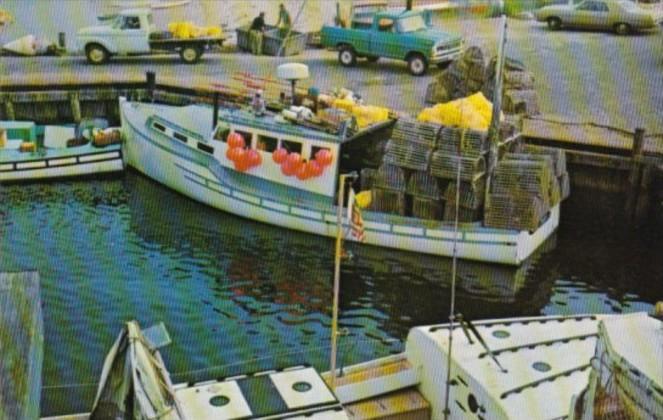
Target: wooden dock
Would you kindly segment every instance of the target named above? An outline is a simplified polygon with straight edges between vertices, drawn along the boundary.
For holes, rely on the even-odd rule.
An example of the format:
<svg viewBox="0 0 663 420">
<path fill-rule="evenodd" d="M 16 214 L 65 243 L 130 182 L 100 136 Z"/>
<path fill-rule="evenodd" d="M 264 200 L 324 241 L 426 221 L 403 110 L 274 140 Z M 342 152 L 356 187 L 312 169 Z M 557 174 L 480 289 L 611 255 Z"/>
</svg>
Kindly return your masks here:
<svg viewBox="0 0 663 420">
<path fill-rule="evenodd" d="M 38 272 L 22 272 L 20 273 L 0 273 L 0 420 L 13 420 L 18 419 L 33 420 L 40 418 L 40 405 L 44 343 L 39 277 Z"/>
<path fill-rule="evenodd" d="M 627 225 L 641 226 L 652 220 L 663 221 L 663 133 L 647 133 L 641 129 L 630 131 L 615 127 L 548 116 L 523 118 L 522 135 L 527 143 L 556 147 L 565 150 L 570 169 L 572 187 L 589 189 L 614 194 L 623 194 L 623 214 Z"/>
</svg>

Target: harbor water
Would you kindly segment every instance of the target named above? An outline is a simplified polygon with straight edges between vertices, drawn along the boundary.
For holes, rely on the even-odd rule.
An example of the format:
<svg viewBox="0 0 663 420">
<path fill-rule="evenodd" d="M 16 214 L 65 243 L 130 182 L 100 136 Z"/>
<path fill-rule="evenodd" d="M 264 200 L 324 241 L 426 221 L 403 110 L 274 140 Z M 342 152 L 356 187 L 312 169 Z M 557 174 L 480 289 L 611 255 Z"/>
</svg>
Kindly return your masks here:
<svg viewBox="0 0 663 420">
<path fill-rule="evenodd" d="M 0 271 L 38 269 L 41 279 L 45 336 L 42 411 L 43 416 L 84 411 L 90 409 L 104 358 L 125 320 L 136 319 L 144 327 L 163 321 L 172 336 L 172 344 L 161 351 L 175 382 L 203 380 L 308 361 L 323 371 L 328 367 L 334 244 L 331 239 L 294 232 L 232 216 L 197 203 L 129 170 L 126 174 L 109 178 L 22 185 L 0 186 Z M 558 234 L 545 244 L 544 249 L 519 268 L 460 261 L 457 308 L 469 319 L 534 315 L 650 311 L 657 300 L 663 300 L 663 240 L 655 234 L 616 232 L 614 220 L 595 216 L 611 212 L 574 204 L 573 199 L 566 201 Z M 350 244 L 342 268 L 341 319 L 340 362 L 343 366 L 400 351 L 411 326 L 445 322 L 449 311 L 451 260 L 361 245 Z"/>
</svg>

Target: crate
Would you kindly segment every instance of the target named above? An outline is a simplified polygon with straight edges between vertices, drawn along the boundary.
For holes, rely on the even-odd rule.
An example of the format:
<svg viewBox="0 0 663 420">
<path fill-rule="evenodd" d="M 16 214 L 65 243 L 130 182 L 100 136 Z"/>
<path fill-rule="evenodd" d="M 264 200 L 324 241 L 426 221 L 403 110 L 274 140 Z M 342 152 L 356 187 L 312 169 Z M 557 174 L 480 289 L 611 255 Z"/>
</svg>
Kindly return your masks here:
<svg viewBox="0 0 663 420">
<path fill-rule="evenodd" d="M 406 212 L 405 193 L 402 191 L 380 188 L 375 186 L 371 189 L 372 193 L 372 197 L 371 210 L 383 213 L 395 214 L 404 216 Z"/>
<path fill-rule="evenodd" d="M 440 132 L 438 143 L 439 150 L 444 151 L 449 154 L 460 154 L 464 156 L 475 156 L 484 155 L 488 150 L 489 146 L 486 133 L 470 129 L 466 130 L 463 136 L 463 130 L 455 127 L 444 127 Z"/>
<path fill-rule="evenodd" d="M 550 199 L 551 195 L 550 190 L 554 178 L 551 159 L 548 157 L 539 161 L 519 160 L 503 160 L 499 162 L 495 170 L 494 176 L 491 182 L 491 193 L 500 194 L 523 195 L 536 195 L 544 200 L 545 205 L 550 206 L 551 202 Z"/>
<path fill-rule="evenodd" d="M 480 209 L 470 209 L 459 206 L 458 211 L 458 223 L 468 223 L 481 221 L 482 213 Z M 454 222 L 456 219 L 456 206 L 446 203 L 444 207 L 443 217 L 443 221 L 448 222 Z"/>
<path fill-rule="evenodd" d="M 555 171 L 555 176 L 559 177 L 563 174 L 567 172 L 567 166 L 566 155 L 565 150 L 557 148 L 541 146 L 531 145 L 523 145 L 522 149 L 524 153 L 537 154 L 550 156 L 552 158 Z"/>
<path fill-rule="evenodd" d="M 440 149 L 432 154 L 430 165 L 430 173 L 434 176 L 446 179 L 456 179 L 459 164 L 461 168 L 460 177 L 462 181 L 471 181 L 485 174 L 486 168 L 485 159 L 481 156 L 458 156 L 454 154 L 449 154 Z"/>
<path fill-rule="evenodd" d="M 411 175 L 407 184 L 406 193 L 415 197 L 439 200 L 441 196 L 437 178 L 434 177 L 427 172 L 419 171 Z"/>
<path fill-rule="evenodd" d="M 542 198 L 531 194 L 522 194 L 518 195 L 506 194 L 490 194 L 484 215 L 484 226 L 494 228 L 533 231 L 537 229 L 546 214 L 548 210 L 545 205 Z"/>
<path fill-rule="evenodd" d="M 430 220 L 440 220 L 443 213 L 444 204 L 441 200 L 428 198 L 420 196 L 412 196 L 412 213 L 413 217 Z"/>
<path fill-rule="evenodd" d="M 418 171 L 424 171 L 428 169 L 432 150 L 427 146 L 415 143 L 409 143 L 398 141 L 392 139 L 388 141 L 386 148 L 386 153 L 383 158 L 383 162 L 389 164 Z"/>
<path fill-rule="evenodd" d="M 263 54 L 273 56 L 279 55 L 279 50 L 281 50 L 280 56 L 290 56 L 299 54 L 306 48 L 307 34 L 295 31 L 291 31 L 285 43 L 283 43 L 284 37 L 279 29 L 266 30 L 263 37 Z"/>
<path fill-rule="evenodd" d="M 460 183 L 459 198 L 460 206 L 466 209 L 476 210 L 481 208 L 484 202 L 485 190 L 485 181 L 483 178 L 480 182 L 473 183 L 463 182 Z M 447 206 L 455 206 L 456 200 L 457 190 L 455 182 L 450 182 L 443 194 L 443 198 Z"/>
<path fill-rule="evenodd" d="M 435 148 L 439 133 L 443 126 L 437 124 L 421 122 L 413 119 L 404 118 L 400 118 L 394 126 L 391 138 L 397 143 L 415 143 L 431 150 Z"/>
<path fill-rule="evenodd" d="M 405 192 L 406 188 L 406 179 L 405 172 L 400 167 L 390 164 L 383 164 L 378 168 L 373 181 L 373 186 L 383 189 L 387 189 L 401 192 Z"/>
</svg>

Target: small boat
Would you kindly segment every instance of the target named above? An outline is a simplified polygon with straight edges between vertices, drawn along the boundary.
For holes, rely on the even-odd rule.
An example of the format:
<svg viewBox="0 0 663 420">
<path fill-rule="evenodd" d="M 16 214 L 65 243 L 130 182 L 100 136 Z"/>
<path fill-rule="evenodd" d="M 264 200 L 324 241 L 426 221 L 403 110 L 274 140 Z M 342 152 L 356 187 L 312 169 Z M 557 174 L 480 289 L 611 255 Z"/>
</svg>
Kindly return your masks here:
<svg viewBox="0 0 663 420">
<path fill-rule="evenodd" d="M 73 126 L 37 126 L 34 122 L 12 121 L 1 121 L 0 126 L 0 182 L 11 182 L 48 179 L 114 172 L 124 170 L 123 156 L 118 129 L 94 130 L 96 137 L 92 138 L 93 120 L 85 130 L 85 121 L 78 128 Z M 83 137 L 84 133 L 89 139 Z"/>
<path fill-rule="evenodd" d="M 311 366 L 276 367 L 271 370 L 218 378 L 203 382 L 173 385 L 158 350 L 171 341 L 162 323 L 143 332 L 135 321 L 127 323 L 106 358 L 92 413 L 59 418 L 66 419 L 124 418 L 129 413 L 147 418 L 186 419 L 312 419 L 339 420 L 401 418 L 440 420 L 445 419 L 587 419 L 602 418 L 655 419 L 663 417 L 663 322 L 644 313 L 621 315 L 551 316 L 490 320 L 473 323 L 460 319 L 449 336 L 449 324 L 418 327 L 411 330 L 403 353 L 340 369 L 332 382 L 330 372 L 320 374 Z M 453 343 L 453 352 L 449 355 L 450 339 Z"/>
<path fill-rule="evenodd" d="M 127 163 L 149 177 L 191 198 L 221 210 L 269 224 L 330 237 L 336 234 L 337 203 L 336 188 L 342 172 L 361 171 L 363 162 L 376 158 L 378 146 L 370 137 L 389 136 L 383 133 L 394 121 L 387 121 L 359 128 L 354 120 L 345 120 L 337 131 L 295 123 L 279 114 L 268 111 L 260 116 L 243 108 L 222 110 L 214 122 L 212 107 L 203 105 L 176 106 L 132 101 L 120 98 L 120 108 Z M 487 227 L 480 221 L 462 223 L 456 245 L 459 258 L 513 265 L 520 265 L 555 231 L 559 223 L 560 204 L 558 199 L 543 216 L 540 223 L 530 229 L 508 229 Z M 377 211 L 369 208 L 362 211 L 364 232 L 363 243 L 385 247 L 450 257 L 454 250 L 454 222 L 437 219 L 417 217 L 397 212 Z M 403 207 L 405 198 L 403 179 L 396 181 L 402 189 L 390 196 L 387 190 L 381 198 L 385 205 Z M 242 157 L 252 153 L 255 166 L 239 165 L 230 150 L 241 149 Z M 350 219 L 343 210 L 346 240 L 357 241 L 350 230 Z M 292 168 L 285 168 L 282 153 L 299 166 L 300 173 L 294 174 Z M 315 177 L 305 171 L 308 166 L 314 167 Z M 323 165 L 318 158 L 322 154 L 327 160 Z M 240 148 L 231 143 L 239 138 Z"/>
</svg>

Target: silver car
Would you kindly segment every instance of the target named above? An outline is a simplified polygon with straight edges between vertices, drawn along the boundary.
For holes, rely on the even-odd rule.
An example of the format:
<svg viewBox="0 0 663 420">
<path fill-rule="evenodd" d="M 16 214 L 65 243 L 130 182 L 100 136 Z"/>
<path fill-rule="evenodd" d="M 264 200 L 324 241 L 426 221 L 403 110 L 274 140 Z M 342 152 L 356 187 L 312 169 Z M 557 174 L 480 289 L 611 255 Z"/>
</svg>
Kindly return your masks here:
<svg viewBox="0 0 663 420">
<path fill-rule="evenodd" d="M 652 13 L 642 9 L 632 1 L 624 0 L 586 0 L 576 4 L 556 5 L 546 6 L 535 11 L 534 15 L 538 21 L 547 22 L 550 29 L 558 29 L 564 26 L 571 27 L 614 30 L 617 34 L 627 34 L 637 30 L 653 28 L 657 26 L 657 20 Z"/>
</svg>

